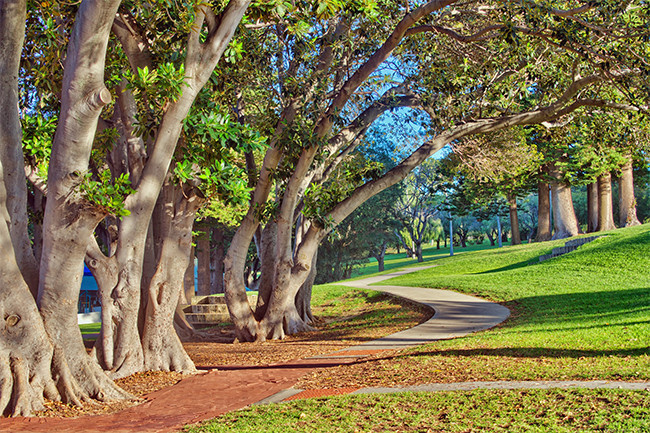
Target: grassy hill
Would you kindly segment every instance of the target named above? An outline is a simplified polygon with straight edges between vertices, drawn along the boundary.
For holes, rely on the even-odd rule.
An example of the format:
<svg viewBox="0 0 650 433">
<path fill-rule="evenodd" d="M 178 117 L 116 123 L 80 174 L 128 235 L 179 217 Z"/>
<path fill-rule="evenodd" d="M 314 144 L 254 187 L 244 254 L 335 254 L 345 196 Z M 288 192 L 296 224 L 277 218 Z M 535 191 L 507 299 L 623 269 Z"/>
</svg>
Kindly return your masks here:
<svg viewBox="0 0 650 433">
<path fill-rule="evenodd" d="M 466 252 L 452 257 L 430 254 L 432 268 L 382 282 L 386 284 L 450 289 L 483 297 L 508 306 L 513 314 L 506 322 L 492 329 L 462 338 L 436 342 L 406 351 L 400 354 L 318 372 L 308 380 L 323 388 L 338 386 L 360 387 L 393 384 L 411 385 L 423 383 L 493 380 L 605 380 L 650 381 L 650 224 L 615 231 L 566 255 L 540 263 L 538 257 L 565 243 L 559 241 Z M 650 432 L 650 395 L 648 391 L 552 389 L 548 390 L 488 390 L 355 396 L 306 400 L 257 408 L 224 415 L 191 432 L 249 431 L 284 432 L 378 431 L 521 432 Z M 330 286 L 314 287 L 315 299 L 325 299 L 318 291 L 332 290 Z M 411 263 L 402 257 L 392 257 L 402 265 Z"/>
</svg>

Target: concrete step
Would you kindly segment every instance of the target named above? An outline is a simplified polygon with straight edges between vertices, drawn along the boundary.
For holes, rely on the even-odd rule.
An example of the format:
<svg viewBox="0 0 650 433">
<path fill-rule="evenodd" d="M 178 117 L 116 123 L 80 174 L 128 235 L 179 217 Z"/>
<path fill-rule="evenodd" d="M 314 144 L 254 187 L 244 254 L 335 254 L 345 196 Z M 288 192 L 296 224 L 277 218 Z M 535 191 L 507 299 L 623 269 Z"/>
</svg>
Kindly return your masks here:
<svg viewBox="0 0 650 433">
<path fill-rule="evenodd" d="M 230 317 L 228 313 L 190 313 L 186 314 L 186 318 L 193 326 L 198 327 L 213 326 L 218 324 L 230 322 Z"/>
<path fill-rule="evenodd" d="M 224 296 L 222 295 L 210 295 L 208 296 L 196 296 L 192 297 L 190 305 L 184 305 L 182 308 L 189 323 L 198 328 L 217 325 L 222 323 L 226 323 L 230 322 L 230 318 Z M 257 293 L 248 295 L 248 302 L 253 307 L 257 304 Z"/>
<path fill-rule="evenodd" d="M 189 306 L 191 310 L 187 312 L 198 314 L 207 314 L 211 313 L 220 314 L 228 314 L 228 310 L 226 304 L 198 304 Z"/>
<path fill-rule="evenodd" d="M 193 296 L 191 300 L 191 305 L 204 304 L 219 304 L 226 305 L 225 297 L 222 293 L 217 295 L 199 296 Z M 255 291 L 255 294 L 247 294 L 249 302 L 253 305 L 257 302 L 257 295 Z"/>
<path fill-rule="evenodd" d="M 565 246 L 570 247 L 578 247 L 593 241 L 601 237 L 599 236 L 589 236 L 591 237 L 580 238 L 571 240 L 566 242 Z"/>
<path fill-rule="evenodd" d="M 567 241 L 563 247 L 558 247 L 554 248 L 550 254 L 540 256 L 539 261 L 542 262 L 552 258 L 558 257 L 560 256 L 576 250 L 579 247 L 583 245 L 593 241 L 601 237 L 602 236 L 591 236 L 589 237 L 574 239 Z"/>
</svg>

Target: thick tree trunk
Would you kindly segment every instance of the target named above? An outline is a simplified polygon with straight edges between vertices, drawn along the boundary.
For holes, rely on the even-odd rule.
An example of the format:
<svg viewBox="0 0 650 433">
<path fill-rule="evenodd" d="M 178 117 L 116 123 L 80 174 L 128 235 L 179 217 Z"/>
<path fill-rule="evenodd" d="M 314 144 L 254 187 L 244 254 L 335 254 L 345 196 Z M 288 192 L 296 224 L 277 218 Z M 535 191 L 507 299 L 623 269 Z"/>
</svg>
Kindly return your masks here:
<svg viewBox="0 0 650 433">
<path fill-rule="evenodd" d="M 54 348 L 44 328 L 43 323 L 36 306 L 36 302 L 22 276 L 16 261 L 7 224 L 8 213 L 4 205 L 6 195 L 2 184 L 0 192 L 4 214 L 0 224 L 0 240 L 5 247 L 0 249 L 0 309 L 2 313 L 0 324 L 0 415 L 29 416 L 35 411 L 44 409 L 44 397 L 54 400 L 61 400 L 54 378 L 58 378 L 63 400 L 72 403 L 77 402 L 73 379 L 63 359 L 60 358 L 53 364 Z M 2 6 L 0 6 L 0 25 L 2 22 Z"/>
<path fill-rule="evenodd" d="M 586 186 L 587 190 L 587 232 L 590 233 L 597 231 L 598 225 L 599 214 L 598 193 L 598 182 L 592 182 Z"/>
<path fill-rule="evenodd" d="M 202 200 L 189 190 L 183 191 L 178 187 L 167 184 L 163 190 L 164 204 L 166 219 L 165 229 L 161 230 L 162 244 L 158 266 L 148 290 L 142 342 L 145 369 L 159 371 L 177 371 L 185 373 L 195 372 L 195 366 L 184 349 L 174 327 L 174 317 L 183 288 L 184 271 L 187 269 L 192 245 L 192 229 L 195 216 Z"/>
<path fill-rule="evenodd" d="M 314 320 L 311 308 L 312 289 L 316 277 L 318 250 L 316 250 L 311 264 L 311 268 L 307 278 L 300 288 L 296 296 L 295 303 L 298 314 L 302 321 L 309 325 L 313 324 Z"/>
<path fill-rule="evenodd" d="M 416 258 L 418 262 L 423 262 L 422 250 L 422 246 L 421 242 L 414 242 L 414 248 L 415 258 Z"/>
<path fill-rule="evenodd" d="M 100 2 L 81 2 L 68 44 L 63 81 L 59 122 L 53 142 L 48 175 L 48 197 L 44 219 L 44 234 L 39 286 L 39 304 L 45 327 L 55 347 L 55 359 L 65 360 L 78 383 L 80 399 L 91 398 L 106 400 L 127 397 L 125 393 L 113 384 L 100 368 L 86 353 L 77 321 L 77 305 L 87 244 L 98 222 L 104 217 L 79 195 L 78 187 L 88 169 L 88 163 L 100 113 L 112 97 L 103 82 L 105 71 L 104 61 L 110 28 L 120 2 L 115 0 Z"/>
<path fill-rule="evenodd" d="M 260 255 L 259 259 L 261 263 L 261 273 L 258 288 L 258 296 L 255 314 L 256 320 L 260 320 L 264 317 L 273 290 L 275 286 L 275 274 L 277 263 L 276 258 L 277 230 L 277 225 L 275 221 L 269 221 L 261 232 L 260 247 L 259 251 Z"/>
<path fill-rule="evenodd" d="M 34 297 L 38 294 L 38 267 L 28 234 L 27 199 L 24 159 L 21 143 L 22 134 L 18 108 L 18 77 L 21 51 L 24 39 L 26 7 L 24 0 L 8 0 L 0 3 L 0 143 L 0 159 L 3 164 L 3 180 L 6 193 L 7 223 L 17 264 Z"/>
<path fill-rule="evenodd" d="M 378 264 L 378 272 L 383 272 L 385 268 L 385 255 L 387 247 L 387 240 L 386 242 L 385 239 L 376 255 L 373 256 L 377 260 Z M 438 249 L 440 249 L 440 239 L 439 237 L 437 241 Z"/>
<path fill-rule="evenodd" d="M 508 195 L 509 210 L 509 214 L 512 233 L 511 238 L 511 245 L 521 245 L 521 238 L 519 226 L 519 221 L 517 207 L 517 199 L 515 195 Z"/>
<path fill-rule="evenodd" d="M 634 190 L 633 168 L 631 156 L 621 168 L 621 174 L 619 180 L 619 223 L 620 227 L 627 227 L 641 224 L 637 216 L 635 195 Z"/>
<path fill-rule="evenodd" d="M 614 230 L 616 227 L 614 223 L 612 197 L 611 178 L 611 174 L 609 171 L 598 176 L 597 185 L 598 183 L 598 226 L 596 231 L 603 231 Z"/>
<path fill-rule="evenodd" d="M 550 240 L 552 238 L 551 223 L 550 187 L 548 183 L 543 181 L 539 181 L 538 186 L 538 227 L 536 239 L 536 242 L 542 242 Z"/>
<path fill-rule="evenodd" d="M 197 292 L 199 296 L 206 296 L 211 294 L 210 279 L 211 275 L 210 268 L 210 228 L 202 224 L 198 228 L 201 232 L 196 240 L 196 253 L 198 264 L 198 283 Z"/>
<path fill-rule="evenodd" d="M 17 163 L 22 163 L 21 132 L 18 114 L 18 72 L 25 27 L 26 1 L 2 1 L 0 5 L 0 103 L 0 245 L 0 310 L 2 314 L 0 318 L 0 415 L 29 416 L 35 411 L 44 409 L 44 397 L 56 400 L 60 399 L 54 377 L 58 377 L 63 390 L 72 386 L 73 378 L 68 370 L 62 370 L 65 364 L 53 366 L 54 347 L 45 330 L 36 305 L 36 296 L 38 287 L 36 265 L 32 273 L 33 279 L 29 285 L 20 263 L 24 258 L 23 247 L 31 244 L 16 245 L 22 238 L 17 222 L 27 218 L 26 203 L 22 208 L 18 205 L 22 196 L 26 194 L 24 170 L 19 184 L 14 177 Z M 64 401 L 74 402 L 76 398 L 75 392 L 63 393 Z"/>
<path fill-rule="evenodd" d="M 211 263 L 211 293 L 214 294 L 224 293 L 224 284 L 223 277 L 224 267 L 223 262 L 225 253 L 224 240 L 224 232 L 222 228 L 218 227 L 212 227 L 212 234 L 211 255 L 210 259 Z"/>
<path fill-rule="evenodd" d="M 575 236 L 579 233 L 579 228 L 573 205 L 571 189 L 569 185 L 565 184 L 562 180 L 562 176 L 558 169 L 554 166 L 550 169 L 549 173 L 554 180 L 551 184 L 552 207 L 553 211 L 553 219 L 555 231 L 552 239 L 560 239 Z"/>
<path fill-rule="evenodd" d="M 189 262 L 184 274 L 184 295 L 182 299 L 185 303 L 190 304 L 193 296 L 195 296 L 196 292 L 195 283 L 195 263 L 194 259 L 195 255 L 195 248 L 192 246 L 190 254 Z"/>
</svg>

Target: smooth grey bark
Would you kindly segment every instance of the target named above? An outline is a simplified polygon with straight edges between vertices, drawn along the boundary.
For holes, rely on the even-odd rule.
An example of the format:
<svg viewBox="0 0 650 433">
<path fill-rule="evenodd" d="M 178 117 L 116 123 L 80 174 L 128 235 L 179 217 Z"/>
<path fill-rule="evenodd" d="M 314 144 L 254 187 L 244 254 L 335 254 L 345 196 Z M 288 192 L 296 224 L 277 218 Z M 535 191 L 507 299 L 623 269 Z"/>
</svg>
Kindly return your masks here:
<svg viewBox="0 0 650 433">
<path fill-rule="evenodd" d="M 17 243 L 22 237 L 19 221 L 27 219 L 25 174 L 24 169 L 19 183 L 15 179 L 17 167 L 23 160 L 21 143 L 22 135 L 18 113 L 18 77 L 20 57 L 25 33 L 26 4 L 24 0 L 11 1 L 0 1 L 0 101 L 0 202 L 0 415 L 29 416 L 35 411 L 44 409 L 44 398 L 76 402 L 76 395 L 73 391 L 74 381 L 64 361 L 60 359 L 53 363 L 54 347 L 44 328 L 36 303 L 37 280 L 30 281 L 31 289 L 26 279 L 25 268 L 20 266 L 26 252 Z M 25 202 L 22 208 L 18 205 L 22 200 L 24 194 Z M 58 384 L 62 388 L 60 393 L 57 388 Z"/>
<path fill-rule="evenodd" d="M 25 21 L 26 9 L 25 2 L 20 0 L 6 1 L 0 2 L 0 102 L 0 158 L 3 162 L 3 180 L 6 191 L 6 205 L 8 213 L 7 223 L 16 260 L 24 279 L 35 298 L 38 290 L 38 267 L 28 234 L 27 201 L 27 191 L 25 181 L 25 173 L 24 158 L 21 145 L 22 134 L 18 108 L 18 78 L 20 58 L 25 32 Z"/>
<path fill-rule="evenodd" d="M 555 232 L 552 239 L 560 239 L 575 236 L 579 233 L 579 228 L 572 201 L 572 195 L 570 186 L 563 182 L 561 172 L 553 165 L 549 171 L 549 175 L 554 179 L 551 183 L 551 195 L 553 218 Z"/>
<path fill-rule="evenodd" d="M 275 254 L 277 238 L 277 223 L 271 219 L 261 231 L 259 254 L 260 266 L 261 273 L 259 281 L 257 302 L 255 312 L 255 316 L 257 320 L 261 320 L 264 316 L 274 287 L 275 270 L 277 263 Z"/>
<path fill-rule="evenodd" d="M 314 284 L 317 273 L 317 269 L 318 249 L 316 249 L 311 265 L 311 269 L 305 281 L 300 288 L 295 299 L 295 303 L 298 314 L 301 319 L 305 324 L 310 325 L 314 323 L 314 317 L 312 313 L 311 306 L 312 289 Z"/>
<path fill-rule="evenodd" d="M 550 194 L 550 187 L 548 183 L 543 181 L 538 181 L 538 227 L 536 239 L 536 242 L 542 242 L 551 240 L 552 236 L 551 229 L 551 217 Z"/>
<path fill-rule="evenodd" d="M 517 206 L 517 199 L 515 195 L 509 195 L 508 198 L 510 223 L 512 232 L 511 239 L 511 245 L 521 245 L 521 238 L 519 226 L 519 222 Z"/>
<path fill-rule="evenodd" d="M 197 228 L 201 233 L 196 240 L 196 255 L 198 263 L 198 271 L 197 269 L 198 283 L 197 292 L 199 296 L 206 296 L 211 294 L 210 279 L 211 275 L 210 268 L 210 228 L 203 224 Z"/>
<path fill-rule="evenodd" d="M 219 294 L 224 292 L 224 286 L 223 275 L 224 269 L 223 262 L 225 254 L 224 235 L 224 230 L 220 227 L 213 226 L 211 230 L 212 237 L 210 262 L 211 264 L 211 294 Z"/>
<path fill-rule="evenodd" d="M 588 225 L 587 232 L 590 233 L 597 231 L 598 225 L 599 212 L 598 197 L 598 186 L 597 182 L 593 182 L 587 185 L 587 227 Z"/>
<path fill-rule="evenodd" d="M 185 373 L 191 373 L 196 371 L 193 363 L 185 351 L 174 326 L 174 318 L 184 286 L 184 275 L 190 261 L 193 223 L 202 200 L 191 187 L 182 188 L 167 183 L 161 193 L 165 216 L 164 226 L 160 228 L 159 234 L 162 238 L 158 265 L 147 292 L 142 341 L 145 369 L 159 371 L 177 371 Z"/>
<path fill-rule="evenodd" d="M 611 176 L 611 172 L 606 172 L 597 177 L 598 193 L 598 222 L 597 231 L 606 231 L 616 229 L 614 222 L 612 197 Z"/>
<path fill-rule="evenodd" d="M 40 268 L 38 301 L 45 328 L 53 343 L 55 350 L 54 359 L 64 360 L 76 379 L 77 387 L 74 392 L 78 401 L 90 399 L 106 400 L 127 398 L 130 396 L 115 385 L 86 353 L 77 321 L 77 307 L 84 259 L 88 242 L 95 228 L 105 215 L 102 210 L 96 208 L 79 194 L 79 185 L 88 169 L 88 163 L 100 113 L 105 105 L 111 101 L 111 95 L 104 85 L 105 57 L 111 25 L 120 1 L 111 0 L 102 2 L 83 1 L 79 7 L 69 40 L 64 70 L 59 121 L 53 142 L 48 174 L 48 195 L 43 224 L 43 247 Z"/>
<path fill-rule="evenodd" d="M 17 264 L 7 223 L 9 214 L 5 205 L 6 197 L 4 182 L 0 180 L 0 212 L 2 216 L 0 227 L 0 301 L 2 316 L 0 322 L 0 415 L 29 416 L 35 411 L 44 409 L 44 397 L 54 400 L 63 400 L 70 403 L 77 402 L 73 379 L 64 360 L 60 359 L 54 362 L 54 347 L 45 330 L 34 299 L 25 281 Z M 4 23 L 2 17 L 4 5 L 0 5 L 0 24 Z M 0 163 L 0 174 L 4 165 Z M 57 385 L 61 387 L 61 392 L 57 389 Z"/>
<path fill-rule="evenodd" d="M 631 157 L 628 156 L 626 163 L 621 168 L 621 174 L 619 178 L 619 227 L 626 227 L 638 225 L 641 224 L 637 217 L 636 204 L 634 189 L 633 166 Z"/>
<path fill-rule="evenodd" d="M 146 301 L 141 295 L 144 263 L 147 237 L 155 206 L 180 136 L 184 120 L 187 116 L 198 93 L 208 80 L 227 46 L 250 1 L 246 0 L 230 0 L 218 20 L 207 3 L 198 7 L 194 25 L 188 38 L 185 62 L 186 79 L 182 95 L 168 107 L 162 118 L 155 141 L 148 146 L 150 152 L 135 186 L 135 192 L 125 199 L 125 208 L 130 214 L 122 219 L 115 256 L 119 272 L 117 285 L 106 289 L 110 295 L 106 302 L 111 304 L 109 321 L 103 322 L 101 354 L 97 357 L 114 378 L 122 377 L 144 370 L 145 361 L 138 323 L 144 328 L 148 325 L 139 319 L 140 305 Z M 132 31 L 127 31 L 116 25 L 115 31 L 134 70 L 139 66 L 138 62 L 146 60 Z M 200 35 L 205 24 L 209 31 L 206 40 L 202 41 Z M 162 252 L 162 245 L 157 249 Z M 159 229 L 154 225 L 154 231 Z"/>
</svg>

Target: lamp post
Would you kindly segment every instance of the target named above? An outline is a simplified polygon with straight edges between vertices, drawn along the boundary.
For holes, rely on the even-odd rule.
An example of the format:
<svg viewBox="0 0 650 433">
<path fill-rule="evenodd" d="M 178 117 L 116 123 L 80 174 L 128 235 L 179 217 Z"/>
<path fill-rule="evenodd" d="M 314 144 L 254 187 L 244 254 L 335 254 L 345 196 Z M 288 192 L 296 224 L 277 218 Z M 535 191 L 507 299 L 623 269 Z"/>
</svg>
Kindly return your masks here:
<svg viewBox="0 0 650 433">
<path fill-rule="evenodd" d="M 498 214 L 496 217 L 497 221 L 498 235 L 498 245 L 500 249 L 503 245 L 502 244 L 502 231 L 501 226 L 500 217 Z"/>
<path fill-rule="evenodd" d="M 450 219 L 449 223 L 450 239 L 450 256 L 452 256 L 454 255 L 453 244 L 453 222 L 451 214 L 451 211 L 449 214 L 449 219 Z"/>
</svg>

